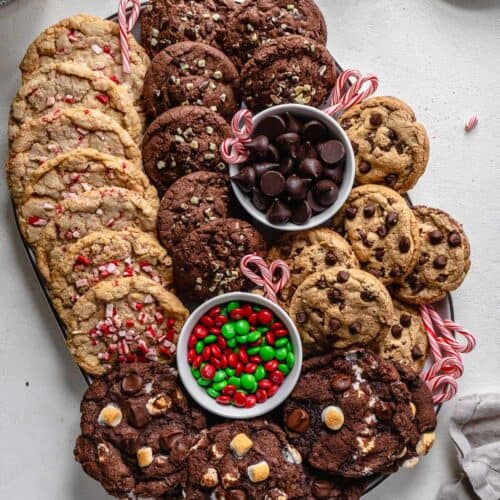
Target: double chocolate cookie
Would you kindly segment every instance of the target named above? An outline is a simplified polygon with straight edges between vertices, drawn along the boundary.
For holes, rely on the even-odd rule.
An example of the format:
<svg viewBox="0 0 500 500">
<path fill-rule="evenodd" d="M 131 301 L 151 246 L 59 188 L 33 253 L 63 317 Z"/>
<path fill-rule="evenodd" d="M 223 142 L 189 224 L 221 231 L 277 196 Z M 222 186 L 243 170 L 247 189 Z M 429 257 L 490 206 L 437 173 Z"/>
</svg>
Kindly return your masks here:
<svg viewBox="0 0 500 500">
<path fill-rule="evenodd" d="M 190 174 L 180 178 L 168 189 L 162 199 L 158 214 L 158 236 L 164 247 L 171 251 L 186 237 L 194 230 L 207 223 L 217 219 L 228 217 L 229 213 L 228 201 L 229 197 L 227 178 L 222 174 L 211 172 L 202 171 Z"/>
<path fill-rule="evenodd" d="M 166 48 L 155 56 L 145 78 L 144 87 L 144 104 L 147 113 L 151 120 L 169 108 L 184 105 L 195 105 L 204 106 L 230 120 L 240 106 L 240 86 L 239 73 L 229 58 L 221 51 L 204 43 L 182 42 Z"/>
<path fill-rule="evenodd" d="M 184 497 L 193 500 L 203 500 L 211 498 L 223 498 L 231 500 L 269 499 L 269 500 L 306 498 L 307 489 L 300 453 L 288 443 L 285 433 L 276 425 L 263 420 L 253 420 L 248 422 L 240 421 L 229 422 L 212 427 L 193 450 L 188 459 L 188 483 Z"/>
<path fill-rule="evenodd" d="M 274 105 L 290 103 L 302 104 L 318 107 L 322 105 L 329 95 L 336 81 L 336 73 L 334 60 L 326 48 L 312 40 L 298 35 L 289 35 L 268 42 L 258 49 L 242 69 L 241 75 L 243 99 L 247 107 L 255 113 Z"/>
<path fill-rule="evenodd" d="M 221 172 L 225 173 L 228 169 L 220 157 L 219 148 L 223 140 L 232 136 L 231 128 L 225 120 L 218 114 L 206 108 L 199 106 L 180 106 L 169 110 L 162 114 L 149 126 L 144 137 L 142 148 L 144 170 L 161 195 L 179 178 L 190 173 L 203 170 Z"/>
<path fill-rule="evenodd" d="M 204 415 L 187 397 L 181 387 L 175 372 L 172 368 L 150 363 L 127 365 L 92 383 L 85 393 L 81 405 L 81 434 L 77 439 L 74 451 L 76 460 L 81 463 L 86 473 L 100 483 L 110 495 L 120 498 L 135 496 L 156 498 L 165 495 L 169 497 L 180 497 L 182 488 L 186 480 L 187 456 L 199 437 L 206 424 Z"/>
<path fill-rule="evenodd" d="M 243 256 L 254 253 L 262 257 L 266 254 L 266 244 L 259 232 L 246 221 L 228 218 L 216 220 L 202 226 L 188 234 L 173 251 L 174 279 L 176 289 L 185 296 L 196 301 L 203 301 L 218 294 L 249 289 L 252 285 L 242 274 L 240 268 L 240 261 Z"/>
</svg>

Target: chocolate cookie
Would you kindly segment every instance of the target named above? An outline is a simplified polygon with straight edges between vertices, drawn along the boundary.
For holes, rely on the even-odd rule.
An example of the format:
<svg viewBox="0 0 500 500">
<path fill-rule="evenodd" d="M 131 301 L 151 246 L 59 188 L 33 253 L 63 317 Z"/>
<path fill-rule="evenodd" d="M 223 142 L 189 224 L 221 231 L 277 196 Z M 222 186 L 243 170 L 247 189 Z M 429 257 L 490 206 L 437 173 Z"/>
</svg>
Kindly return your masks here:
<svg viewBox="0 0 500 500">
<path fill-rule="evenodd" d="M 226 29 L 226 20 L 227 16 L 241 0 L 151 0 L 145 7 L 141 16 L 141 43 L 152 57 L 164 48 L 176 43 L 186 41 L 199 41 L 218 47 L 221 36 Z"/>
<path fill-rule="evenodd" d="M 386 285 L 399 281 L 409 274 L 417 261 L 420 244 L 418 225 L 416 218 L 404 199 L 398 193 L 387 187 L 376 185 L 365 185 L 354 188 L 345 206 L 345 226 L 347 238 L 351 243 L 353 249 L 360 262 L 362 268 L 372 273 Z"/>
<path fill-rule="evenodd" d="M 407 456 L 408 450 L 416 447 L 421 435 L 414 413 L 412 398 L 413 394 L 401 377 L 395 365 L 364 349 L 345 353 L 335 353 L 311 359 L 304 363 L 301 378 L 284 406 L 285 429 L 292 444 L 296 446 L 310 466 L 323 471 L 349 478 L 362 478 L 377 473 L 394 471 L 402 457 Z M 425 408 L 432 408 L 430 392 L 420 394 L 430 406 Z"/>
<path fill-rule="evenodd" d="M 189 450 L 195 444 L 206 424 L 204 415 L 186 396 L 173 369 L 155 363 L 126 365 L 93 382 L 84 394 L 81 406 L 81 435 L 77 438 L 74 453 L 75 459 L 81 463 L 86 473 L 100 483 L 110 495 L 121 498 L 135 496 L 156 498 L 162 495 L 180 497 L 182 487 L 186 479 L 186 467 Z"/>
<path fill-rule="evenodd" d="M 304 104 L 316 107 L 321 106 L 328 97 L 336 81 L 336 73 L 334 60 L 326 48 L 309 39 L 295 34 L 269 41 L 258 49 L 242 69 L 241 75 L 243 99 L 247 107 L 255 113 L 274 105 L 290 103 Z"/>
<path fill-rule="evenodd" d="M 194 230 L 211 221 L 229 216 L 228 200 L 229 196 L 227 179 L 224 175 L 213 172 L 200 171 L 190 174 L 180 178 L 168 189 L 162 199 L 158 215 L 158 235 L 164 247 L 171 251 L 189 234 Z"/>
<path fill-rule="evenodd" d="M 366 486 L 366 481 L 362 479 L 347 479 L 332 475 L 315 469 L 304 463 L 303 466 L 305 473 L 306 480 L 308 484 L 309 492 L 306 500 L 359 500 L 361 497 Z"/>
<path fill-rule="evenodd" d="M 230 120 L 240 106 L 240 85 L 239 74 L 236 68 L 229 58 L 221 51 L 204 43 L 186 42 L 181 42 L 166 48 L 155 56 L 145 78 L 144 87 L 144 103 L 147 115 L 153 119 L 169 108 L 184 105 L 195 105 L 204 106 Z"/>
<path fill-rule="evenodd" d="M 470 248 L 468 240 L 461 225 L 446 213 L 438 209 L 421 206 L 417 206 L 412 210 L 417 220 L 421 243 L 417 261 L 410 274 L 400 283 L 394 285 L 393 290 L 394 295 L 403 301 L 416 304 L 427 304 L 436 302 L 445 298 L 447 292 L 453 291 L 460 286 L 465 278 L 470 267 Z"/>
<path fill-rule="evenodd" d="M 254 253 L 262 257 L 266 254 L 266 244 L 259 232 L 247 222 L 241 220 L 228 218 L 216 220 L 204 225 L 187 235 L 173 251 L 174 275 L 174 282 L 177 290 L 187 297 L 196 301 L 203 301 L 218 294 L 250 289 L 251 284 L 242 274 L 240 270 L 240 261 L 243 256 Z"/>
<path fill-rule="evenodd" d="M 110 371 L 113 367 L 122 363 L 147 360 L 166 364 L 174 363 L 178 335 L 189 313 L 178 298 L 152 279 L 141 276 L 134 276 L 105 281 L 96 284 L 77 300 L 73 308 L 68 312 L 67 325 L 67 345 L 74 359 L 83 370 L 92 375 L 100 376 Z"/>
<path fill-rule="evenodd" d="M 393 317 L 392 301 L 385 287 L 371 274 L 358 269 L 349 269 L 339 266 L 317 272 L 305 280 L 298 288 L 293 296 L 290 308 L 290 315 L 296 324 L 302 339 L 304 350 L 307 354 L 327 352 L 333 349 L 342 349 L 357 345 L 365 345 L 380 336 L 384 336 L 390 327 Z"/>
<path fill-rule="evenodd" d="M 415 113 L 407 104 L 393 97 L 373 97 L 354 106 L 342 115 L 340 122 L 350 139 L 356 156 L 356 183 L 361 184 L 383 184 L 403 194 L 412 188 L 425 171 L 429 157 L 429 140 L 424 126 L 416 121 Z"/>
<path fill-rule="evenodd" d="M 320 10 L 313 0 L 247 0 L 229 16 L 227 23 L 228 27 L 223 40 L 224 50 L 239 66 L 243 66 L 258 48 L 269 41 L 280 37 L 292 35 L 299 35 L 307 37 L 322 45 L 326 45 L 327 37 L 327 29 L 325 20 Z"/>
<path fill-rule="evenodd" d="M 300 453 L 288 443 L 285 433 L 276 425 L 263 420 L 237 421 L 220 424 L 213 427 L 202 438 L 190 455 L 188 461 L 188 482 L 184 498 L 199 500 L 213 498 L 224 498 L 231 500 L 272 499 L 303 499 L 307 491 Z"/>
<path fill-rule="evenodd" d="M 321 227 L 297 233 L 290 233 L 281 237 L 277 244 L 270 249 L 267 256 L 268 263 L 281 258 L 288 264 L 291 274 L 290 280 L 283 290 L 279 292 L 278 296 L 281 305 L 288 309 L 295 291 L 311 274 L 328 269 L 334 266 L 340 266 L 348 268 L 359 267 L 359 263 L 348 242 L 330 229 Z"/>
<path fill-rule="evenodd" d="M 223 140 L 232 136 L 231 128 L 220 115 L 206 108 L 198 106 L 181 106 L 170 110 L 162 114 L 149 126 L 144 137 L 142 148 L 144 170 L 161 195 L 179 178 L 190 173 L 204 170 L 208 171 L 227 172 L 227 167 L 220 157 L 219 148 Z"/>
<path fill-rule="evenodd" d="M 383 358 L 409 367 L 417 373 L 421 373 L 427 357 L 429 345 L 423 321 L 419 312 L 418 308 L 393 300 L 394 316 L 393 324 L 386 335 L 375 341 L 371 347 Z"/>
</svg>

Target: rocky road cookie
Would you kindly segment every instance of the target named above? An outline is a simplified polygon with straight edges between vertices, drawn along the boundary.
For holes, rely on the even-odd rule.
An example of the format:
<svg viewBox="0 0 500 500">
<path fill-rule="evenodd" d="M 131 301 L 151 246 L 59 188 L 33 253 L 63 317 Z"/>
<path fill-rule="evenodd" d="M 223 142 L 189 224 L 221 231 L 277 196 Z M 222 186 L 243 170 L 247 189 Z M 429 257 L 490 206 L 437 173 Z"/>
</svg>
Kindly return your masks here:
<svg viewBox="0 0 500 500">
<path fill-rule="evenodd" d="M 164 48 L 176 43 L 186 41 L 197 41 L 218 47 L 222 35 L 226 29 L 226 17 L 242 0 L 151 0 L 145 7 L 141 16 L 141 43 L 152 57 Z"/>
<path fill-rule="evenodd" d="M 312 0 L 247 0 L 228 17 L 228 27 L 223 40 L 224 50 L 239 66 L 243 66 L 252 56 L 257 49 L 269 41 L 280 37 L 292 35 L 299 35 L 307 37 L 322 45 L 326 45 L 327 37 L 327 29 L 325 20 L 319 8 Z"/>
<path fill-rule="evenodd" d="M 181 106 L 170 110 L 162 114 L 150 125 L 145 134 L 142 147 L 144 170 L 161 195 L 179 178 L 190 173 L 203 170 L 227 173 L 227 167 L 220 157 L 219 148 L 223 140 L 232 136 L 231 128 L 221 116 L 206 108 L 198 106 Z"/>
<path fill-rule="evenodd" d="M 423 322 L 419 310 L 415 307 L 393 300 L 394 316 L 393 324 L 387 334 L 373 343 L 372 349 L 385 359 L 407 366 L 417 373 L 421 372 L 424 366 L 428 351 L 429 345 L 427 336 Z"/>
<path fill-rule="evenodd" d="M 126 159 L 135 164 L 140 165 L 140 152 L 130 135 L 111 118 L 96 110 L 80 107 L 68 109 L 59 109 L 40 118 L 24 123 L 12 145 L 7 167 L 8 184 L 12 195 L 17 203 L 24 196 L 24 192 L 31 181 L 31 175 L 46 162 L 61 154 L 73 151 L 79 148 L 91 148 L 101 152 Z"/>
<path fill-rule="evenodd" d="M 293 295 L 298 287 L 313 273 L 325 270 L 334 266 L 340 266 L 348 268 L 359 267 L 359 263 L 348 242 L 330 229 L 321 227 L 315 229 L 294 233 L 290 233 L 282 236 L 275 246 L 270 249 L 267 256 L 268 263 L 278 259 L 285 260 L 290 269 L 291 275 L 290 281 L 283 290 L 279 292 L 278 297 L 282 306 L 289 308 Z"/>
<path fill-rule="evenodd" d="M 151 361 L 170 364 L 174 362 L 178 335 L 189 313 L 178 298 L 151 279 L 141 276 L 103 281 L 96 284 L 77 300 L 72 310 L 68 311 L 67 332 L 67 345 L 72 355 L 79 366 L 89 374 L 99 376 L 105 374 L 113 367 L 121 363 L 139 361 Z"/>
<path fill-rule="evenodd" d="M 52 302 L 62 319 L 66 320 L 68 314 L 76 301 L 94 285 L 104 280 L 113 280 L 119 277 L 146 276 L 167 289 L 172 288 L 172 261 L 166 251 L 153 236 L 143 232 L 131 230 L 125 231 L 115 231 L 103 230 L 98 232 L 93 232 L 71 244 L 67 244 L 56 247 L 50 254 L 50 262 L 51 278 L 50 287 Z"/>
<path fill-rule="evenodd" d="M 57 213 L 59 203 L 65 199 L 72 198 L 96 188 L 115 186 L 124 188 L 135 192 L 153 206 L 158 206 L 159 201 L 156 191 L 142 171 L 133 164 L 119 158 L 102 153 L 92 149 L 79 149 L 74 152 L 62 154 L 44 163 L 33 172 L 30 183 L 24 192 L 23 200 L 19 203 L 18 216 L 21 230 L 28 243 L 35 244 L 54 213 Z"/>
<path fill-rule="evenodd" d="M 182 42 L 166 48 L 155 56 L 145 78 L 144 89 L 144 104 L 148 116 L 153 119 L 169 108 L 184 105 L 195 105 L 204 106 L 222 115 L 225 119 L 230 120 L 234 114 L 240 107 L 240 83 L 238 70 L 227 56 L 218 49 L 201 43 L 189 42 Z"/>
<path fill-rule="evenodd" d="M 317 272 L 305 280 L 298 288 L 293 296 L 289 312 L 300 333 L 306 354 L 348 348 L 355 345 L 364 345 L 385 334 L 392 323 L 393 311 L 391 298 L 384 286 L 371 274 L 358 269 L 349 269 L 339 266 Z"/>
<path fill-rule="evenodd" d="M 51 275 L 49 265 L 51 252 L 59 245 L 72 243 L 90 233 L 107 229 L 113 231 L 120 231 L 130 229 L 138 229 L 145 232 L 154 234 L 156 225 L 157 211 L 158 207 L 147 202 L 139 195 L 126 189 L 113 187 L 95 189 L 80 195 L 75 198 L 66 199 L 58 205 L 55 213 L 40 235 L 35 248 L 38 266 L 43 275 L 48 279 Z"/>
<path fill-rule="evenodd" d="M 164 247 L 171 251 L 186 237 L 195 229 L 211 221 L 229 216 L 229 196 L 227 178 L 222 174 L 211 172 L 202 171 L 190 174 L 180 178 L 168 189 L 162 198 L 158 214 L 158 236 Z"/>
<path fill-rule="evenodd" d="M 263 420 L 253 420 L 248 422 L 236 421 L 220 424 L 213 427 L 201 439 L 188 458 L 188 482 L 184 498 L 199 500 L 213 498 L 223 498 L 234 500 L 269 499 L 293 499 L 304 498 L 307 491 L 300 453 L 288 443 L 285 433 L 276 425 Z"/>
<path fill-rule="evenodd" d="M 377 185 L 365 185 L 354 188 L 344 208 L 346 233 L 354 251 L 360 262 L 362 268 L 372 273 L 386 285 L 403 279 L 411 270 L 417 261 L 420 244 L 418 225 L 416 218 L 404 199 L 397 193 L 391 189 Z"/>
<path fill-rule="evenodd" d="M 461 285 L 470 267 L 470 248 L 468 240 L 461 225 L 446 213 L 438 209 L 421 206 L 417 206 L 412 210 L 417 219 L 421 242 L 421 246 L 418 256 L 418 261 L 408 276 L 400 283 L 394 285 L 393 292 L 401 301 L 417 304 L 427 304 L 436 302 L 445 298 L 447 292 L 453 291 Z"/>
<path fill-rule="evenodd" d="M 253 112 L 257 112 L 274 105 L 292 103 L 309 105 L 315 107 L 321 106 L 328 97 L 336 81 L 336 73 L 334 60 L 326 48 L 307 38 L 295 34 L 269 41 L 256 51 L 253 56 L 244 66 L 241 73 L 243 99 L 247 107 Z"/>
<path fill-rule="evenodd" d="M 190 449 L 196 442 L 206 423 L 204 415 L 186 396 L 173 369 L 156 363 L 124 365 L 120 370 L 114 370 L 101 379 L 95 380 L 85 393 L 81 405 L 81 435 L 77 438 L 74 451 L 75 459 L 81 463 L 86 473 L 99 482 L 110 495 L 121 498 L 135 496 L 156 498 L 162 495 L 178 498 L 186 478 L 186 461 Z"/>
<path fill-rule="evenodd" d="M 266 254 L 266 244 L 259 232 L 247 222 L 241 220 L 228 218 L 215 220 L 198 228 L 185 237 L 172 252 L 174 267 L 174 282 L 177 290 L 187 297 L 196 301 L 202 301 L 219 294 L 250 289 L 250 283 L 242 274 L 240 270 L 240 261 L 243 256 L 254 253 L 262 257 Z"/>
<path fill-rule="evenodd" d="M 364 350 L 332 354 L 310 359 L 304 363 L 301 378 L 284 406 L 284 423 L 290 441 L 301 453 L 310 466 L 323 471 L 349 478 L 361 478 L 377 473 L 393 471 L 402 457 L 419 442 L 420 433 L 415 417 L 411 391 L 401 378 L 394 364 Z M 432 404 L 429 392 L 427 400 Z"/>
<path fill-rule="evenodd" d="M 141 98 L 144 77 L 149 64 L 149 59 L 143 48 L 139 45 L 131 34 L 128 37 L 130 52 L 130 61 L 131 73 L 127 75 L 123 73 L 118 23 L 108 21 L 98 17 L 85 14 L 79 14 L 63 20 L 47 29 L 36 38 L 29 47 L 20 65 L 24 82 L 30 79 L 35 71 L 47 64 L 58 62 L 74 62 L 80 64 L 84 64 L 93 70 L 101 72 L 116 83 L 123 85 L 132 97 L 134 102 L 138 103 Z"/>
<path fill-rule="evenodd" d="M 424 126 L 416 121 L 415 113 L 407 104 L 393 97 L 373 97 L 354 106 L 342 115 L 340 122 L 350 139 L 356 156 L 356 183 L 361 184 L 383 184 L 401 193 L 405 193 L 413 187 L 426 169 L 429 157 L 429 140 Z"/>
<path fill-rule="evenodd" d="M 9 126 L 9 139 L 13 140 L 18 133 L 21 125 L 29 119 L 38 118 L 55 109 L 79 106 L 99 110 L 114 120 L 127 131 L 137 143 L 140 139 L 142 132 L 142 124 L 139 116 L 127 91 L 99 72 L 93 71 L 83 64 L 69 63 L 53 63 L 42 67 L 23 85 L 12 103 Z"/>
</svg>

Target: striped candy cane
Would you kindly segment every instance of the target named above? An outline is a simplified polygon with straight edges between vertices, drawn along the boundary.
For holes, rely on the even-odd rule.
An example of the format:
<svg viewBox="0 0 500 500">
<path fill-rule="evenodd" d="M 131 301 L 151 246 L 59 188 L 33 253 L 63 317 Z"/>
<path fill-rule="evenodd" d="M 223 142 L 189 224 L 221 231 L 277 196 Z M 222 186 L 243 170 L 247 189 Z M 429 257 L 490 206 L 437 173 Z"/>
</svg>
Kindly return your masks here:
<svg viewBox="0 0 500 500">
<path fill-rule="evenodd" d="M 234 116 L 231 123 L 232 131 L 234 137 L 227 139 L 221 144 L 220 149 L 221 158 L 228 164 L 239 164 L 247 161 L 249 154 L 244 145 L 249 142 L 253 129 L 253 118 L 251 113 L 248 109 L 244 109 L 237 112 Z"/>
<path fill-rule="evenodd" d="M 120 41 L 123 72 L 129 75 L 130 71 L 130 49 L 128 36 L 134 27 L 139 17 L 141 8 L 140 0 L 120 0 L 118 10 L 118 19 L 120 35 Z M 130 14 L 128 18 L 127 7 L 130 2 L 131 4 Z"/>
<path fill-rule="evenodd" d="M 479 122 L 479 118 L 475 115 L 472 115 L 467 121 L 465 124 L 464 128 L 466 132 L 470 132 L 472 130 L 477 126 Z"/>
<path fill-rule="evenodd" d="M 264 259 L 254 254 L 250 254 L 243 257 L 240 262 L 240 268 L 243 274 L 251 281 L 259 287 L 263 287 L 266 295 L 273 302 L 277 303 L 277 293 L 282 290 L 290 278 L 290 272 L 287 264 L 281 260 L 274 260 L 269 266 Z M 252 264 L 256 266 L 260 275 L 256 273 L 249 267 Z"/>
</svg>

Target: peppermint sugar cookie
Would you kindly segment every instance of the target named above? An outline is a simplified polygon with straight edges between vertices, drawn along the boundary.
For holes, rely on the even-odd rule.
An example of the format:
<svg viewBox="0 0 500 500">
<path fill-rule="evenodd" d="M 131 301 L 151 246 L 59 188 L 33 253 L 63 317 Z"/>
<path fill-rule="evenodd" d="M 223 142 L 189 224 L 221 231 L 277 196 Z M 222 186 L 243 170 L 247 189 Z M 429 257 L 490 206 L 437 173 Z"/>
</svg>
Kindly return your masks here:
<svg viewBox="0 0 500 500">
<path fill-rule="evenodd" d="M 104 374 L 121 363 L 148 360 L 170 365 L 175 359 L 176 346 L 178 335 L 189 313 L 178 298 L 153 280 L 139 275 L 129 278 L 117 278 L 113 280 L 100 282 L 79 298 L 68 315 L 67 328 L 67 345 L 72 355 L 79 366 L 89 374 L 99 376 Z"/>
</svg>

